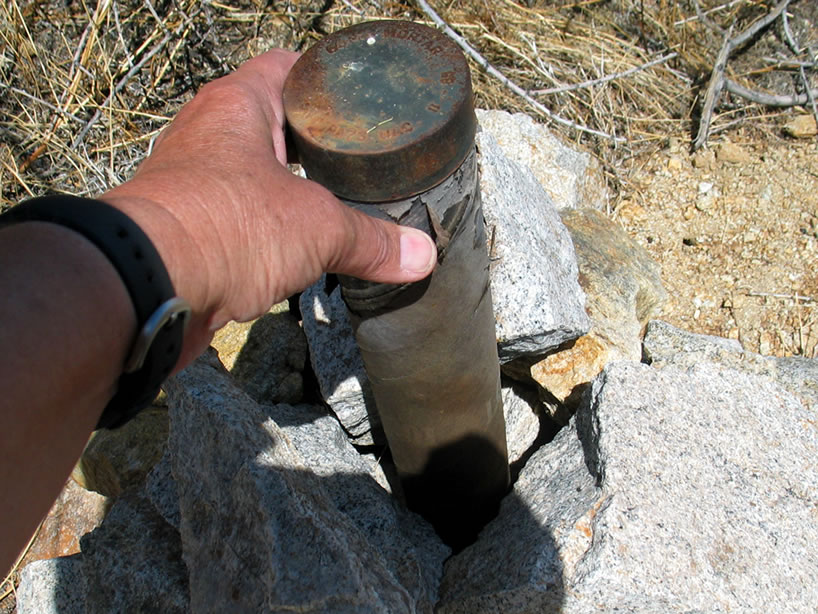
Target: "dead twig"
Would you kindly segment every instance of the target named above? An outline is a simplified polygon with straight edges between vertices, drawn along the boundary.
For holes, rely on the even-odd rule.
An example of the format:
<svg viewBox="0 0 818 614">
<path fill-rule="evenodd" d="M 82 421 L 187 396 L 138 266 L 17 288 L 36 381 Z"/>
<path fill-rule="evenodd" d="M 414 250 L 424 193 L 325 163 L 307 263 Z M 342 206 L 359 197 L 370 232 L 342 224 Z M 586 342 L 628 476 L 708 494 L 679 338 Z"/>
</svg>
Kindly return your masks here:
<svg viewBox="0 0 818 614">
<path fill-rule="evenodd" d="M 781 0 L 777 6 L 769 13 L 764 17 L 754 23 L 731 41 L 731 51 L 736 49 L 746 43 L 762 30 L 768 26 L 778 18 L 786 9 L 791 0 Z"/>
<path fill-rule="evenodd" d="M 816 102 L 815 96 L 818 95 L 818 89 L 814 93 L 810 88 L 810 84 L 808 80 L 803 65 L 799 69 L 799 70 L 802 81 L 804 85 L 805 91 L 812 109 L 816 124 L 818 124 L 818 105 Z"/>
<path fill-rule="evenodd" d="M 673 26 L 677 27 L 696 20 L 701 20 L 702 15 L 706 17 L 708 15 L 712 13 L 731 8 L 736 5 L 744 1 L 745 0 L 732 0 L 731 2 L 703 11 L 701 9 L 697 2 L 693 5 L 695 6 L 697 15 L 693 16 L 674 22 Z"/>
<path fill-rule="evenodd" d="M 751 291 L 746 293 L 746 295 L 751 297 L 774 298 L 793 300 L 797 302 L 813 302 L 815 299 L 811 297 L 798 294 L 788 294 L 778 293 L 758 292 Z"/>
<path fill-rule="evenodd" d="M 788 16 L 786 11 L 784 11 L 781 16 L 783 29 L 785 36 L 786 41 L 791 51 L 797 56 L 800 52 L 799 46 L 795 43 L 794 37 L 790 29 Z"/>
<path fill-rule="evenodd" d="M 564 118 L 556 114 L 543 105 L 532 98 L 525 90 L 509 79 L 493 66 L 448 25 L 429 5 L 425 0 L 417 0 L 418 5 L 425 14 L 470 57 L 489 74 L 498 80 L 509 89 L 522 98 L 537 111 L 558 124 L 586 133 L 619 143 L 625 143 L 625 139 L 586 127 Z"/>
<path fill-rule="evenodd" d="M 807 93 L 800 95 L 787 95 L 769 94 L 755 91 L 745 87 L 729 79 L 724 79 L 724 90 L 752 102 L 768 106 L 779 107 L 788 107 L 800 105 L 805 105 L 812 99 L 818 95 L 818 89 L 808 90 Z"/>
<path fill-rule="evenodd" d="M 725 83 L 725 78 L 724 73 L 731 48 L 730 39 L 732 31 L 732 25 L 729 31 L 725 34 L 723 43 L 714 65 L 705 95 L 699 126 L 698 132 L 693 144 L 693 151 L 697 150 L 705 144 L 709 135 L 712 116 L 719 95 Z"/>
<path fill-rule="evenodd" d="M 703 12 L 698 1 L 699 0 L 693 0 L 693 4 L 696 14 L 696 18 L 704 25 L 715 32 L 720 34 L 724 34 L 724 29 L 719 26 L 714 22 L 707 17 L 707 12 Z"/>
<path fill-rule="evenodd" d="M 672 52 L 641 65 L 618 73 L 607 75 L 597 79 L 584 81 L 584 82 L 554 88 L 531 90 L 528 93 L 532 95 L 546 95 L 560 93 L 582 89 L 599 85 L 618 79 L 623 78 L 651 67 L 668 61 L 678 57 L 678 53 Z"/>
<path fill-rule="evenodd" d="M 818 106 L 811 90 L 810 82 L 807 78 L 803 63 L 798 66 L 799 72 L 802 82 L 817 124 L 818 122 Z M 797 55 L 801 52 L 801 47 L 796 41 L 789 26 L 789 19 L 785 10 L 781 15 L 782 19 L 783 28 L 788 45 L 793 53 Z"/>
<path fill-rule="evenodd" d="M 1 82 L 0 83 L 0 87 L 1 87 L 15 94 L 29 99 L 45 107 L 54 112 L 64 116 L 74 121 L 82 124 L 84 120 L 69 112 L 54 105 L 43 99 L 33 95 L 28 92 Z"/>
<path fill-rule="evenodd" d="M 768 68 L 775 70 L 796 70 L 800 68 L 811 69 L 815 68 L 817 66 L 815 62 L 809 61 L 804 61 L 792 59 L 782 59 L 770 57 L 763 57 L 764 62 L 768 62 L 775 65 Z"/>
<path fill-rule="evenodd" d="M 722 89 L 727 89 L 732 93 L 753 101 L 774 106 L 792 106 L 788 103 L 781 104 L 774 102 L 760 102 L 760 97 L 772 101 L 784 101 L 790 97 L 769 96 L 753 92 L 725 78 L 724 74 L 729 57 L 732 52 L 749 41 L 756 35 L 776 20 L 786 9 L 791 0 L 781 0 L 768 14 L 754 23 L 735 37 L 731 38 L 732 26 L 725 35 L 723 43 L 714 65 L 705 95 L 698 132 L 693 144 L 694 151 L 702 147 L 706 142 L 710 132 L 710 125 L 714 109 Z M 699 11 L 698 3 L 694 3 Z"/>
</svg>

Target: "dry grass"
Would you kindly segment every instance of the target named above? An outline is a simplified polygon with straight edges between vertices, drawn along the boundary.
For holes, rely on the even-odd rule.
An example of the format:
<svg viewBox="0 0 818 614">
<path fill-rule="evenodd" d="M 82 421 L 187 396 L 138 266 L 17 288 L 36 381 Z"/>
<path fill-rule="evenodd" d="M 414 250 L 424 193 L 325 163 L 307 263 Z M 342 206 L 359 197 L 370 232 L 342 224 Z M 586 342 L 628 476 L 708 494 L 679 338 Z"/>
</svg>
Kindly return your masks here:
<svg viewBox="0 0 818 614">
<path fill-rule="evenodd" d="M 204 3 L 199 0 L 99 0 L 95 3 L 8 0 L 0 8 L 0 204 L 7 207 L 24 197 L 55 189 L 90 195 L 128 178 L 148 150 L 151 140 L 201 84 L 228 71 L 252 55 L 276 45 L 299 49 L 325 34 L 352 23 L 375 18 L 428 19 L 416 6 L 403 2 L 361 0 L 282 2 L 231 0 Z M 526 91 L 540 103 L 564 119 L 623 140 L 619 143 L 555 125 L 564 136 L 593 150 L 605 162 L 614 188 L 627 178 L 622 161 L 673 136 L 688 142 L 694 130 L 697 97 L 721 42 L 717 24 L 744 27 L 769 10 L 769 4 L 758 0 L 700 1 L 703 14 L 698 17 L 692 0 L 597 0 L 542 2 L 470 0 L 462 2 L 432 2 L 436 11 L 490 63 Z M 478 105 L 543 114 L 473 64 Z M 760 107 L 744 104 L 724 104 L 715 118 L 713 132 L 729 129 L 752 117 L 770 120 Z M 645 64 L 670 54 L 673 58 L 640 70 Z M 745 66 L 743 77 L 746 83 L 757 74 Z M 594 85 L 579 84 L 607 79 Z M 766 72 L 770 65 L 755 67 Z"/>
</svg>

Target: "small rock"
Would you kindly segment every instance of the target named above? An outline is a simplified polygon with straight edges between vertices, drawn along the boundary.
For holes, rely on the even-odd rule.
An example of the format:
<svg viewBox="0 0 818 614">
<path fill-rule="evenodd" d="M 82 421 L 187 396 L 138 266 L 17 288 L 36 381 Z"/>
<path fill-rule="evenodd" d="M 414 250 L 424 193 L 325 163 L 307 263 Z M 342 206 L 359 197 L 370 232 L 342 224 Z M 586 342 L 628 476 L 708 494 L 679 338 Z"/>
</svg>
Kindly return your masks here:
<svg viewBox="0 0 818 614">
<path fill-rule="evenodd" d="M 773 336 L 767 331 L 762 331 L 759 336 L 759 353 L 762 355 L 768 355 L 772 353 Z"/>
<path fill-rule="evenodd" d="M 76 483 L 73 479 L 69 479 L 44 520 L 35 539 L 21 563 L 24 566 L 34 561 L 72 555 L 80 552 L 80 538 L 97 527 L 102 521 L 111 503 L 107 497 L 85 489 Z"/>
<path fill-rule="evenodd" d="M 699 149 L 692 157 L 693 166 L 698 169 L 709 170 L 713 169 L 715 165 L 715 155 L 713 151 L 709 149 Z"/>
<path fill-rule="evenodd" d="M 570 348 L 554 353 L 531 367 L 531 378 L 552 395 L 563 404 L 579 388 L 578 392 L 600 372 L 608 361 L 610 349 L 607 343 L 591 332 L 579 338 Z"/>
<path fill-rule="evenodd" d="M 717 200 L 716 195 L 711 192 L 701 194 L 696 198 L 695 208 L 700 211 L 707 211 L 713 208 Z"/>
<path fill-rule="evenodd" d="M 729 142 L 724 142 L 719 144 L 716 150 L 716 154 L 719 161 L 731 164 L 741 164 L 750 162 L 752 158 L 748 152 L 739 145 Z"/>
<path fill-rule="evenodd" d="M 624 222 L 627 223 L 631 223 L 639 221 L 645 218 L 647 214 L 646 210 L 640 205 L 630 200 L 624 200 L 616 209 L 616 216 Z"/>
<path fill-rule="evenodd" d="M 220 360 L 249 394 L 260 403 L 299 403 L 303 396 L 303 371 L 306 363 L 307 343 L 297 318 L 289 312 L 288 304 L 284 302 L 275 306 L 265 315 L 251 322 L 230 322 L 215 334 L 212 344 L 219 352 Z"/>
<path fill-rule="evenodd" d="M 800 114 L 789 121 L 783 126 L 783 131 L 788 135 L 795 138 L 809 138 L 818 135 L 818 128 L 814 115 L 808 114 Z"/>
<path fill-rule="evenodd" d="M 538 413 L 540 405 L 536 391 L 530 390 L 518 385 L 504 385 L 501 392 L 506 429 L 506 436 L 508 451 L 509 463 L 514 463 L 521 459 L 536 441 L 540 432 L 540 421 Z"/>
<path fill-rule="evenodd" d="M 683 167 L 683 161 L 679 155 L 673 155 L 668 158 L 666 166 L 668 171 L 675 172 L 680 171 Z"/>
<path fill-rule="evenodd" d="M 129 488 L 142 484 L 150 471 L 163 454 L 167 442 L 168 432 L 168 416 L 166 408 L 153 406 L 143 411 L 121 427 L 112 430 L 102 429 L 94 432 L 72 474 L 73 478 L 84 488 L 97 492 L 105 496 L 114 498 Z"/>
</svg>

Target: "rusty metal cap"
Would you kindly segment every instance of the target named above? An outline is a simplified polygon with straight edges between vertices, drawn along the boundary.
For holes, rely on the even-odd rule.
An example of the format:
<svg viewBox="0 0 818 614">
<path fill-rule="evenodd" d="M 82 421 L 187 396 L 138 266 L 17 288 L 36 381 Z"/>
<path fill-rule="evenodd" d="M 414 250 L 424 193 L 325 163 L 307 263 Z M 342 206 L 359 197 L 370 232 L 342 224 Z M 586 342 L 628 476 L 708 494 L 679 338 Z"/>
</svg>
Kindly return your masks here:
<svg viewBox="0 0 818 614">
<path fill-rule="evenodd" d="M 284 87 L 284 108 L 299 158 L 309 177 L 343 198 L 366 202 L 383 202 L 408 197 L 426 190 L 442 181 L 460 165 L 472 147 L 476 126 L 468 64 L 456 44 L 435 29 L 416 23 L 401 21 L 379 21 L 359 24 L 336 32 L 317 43 L 300 58 L 291 70 Z"/>
</svg>

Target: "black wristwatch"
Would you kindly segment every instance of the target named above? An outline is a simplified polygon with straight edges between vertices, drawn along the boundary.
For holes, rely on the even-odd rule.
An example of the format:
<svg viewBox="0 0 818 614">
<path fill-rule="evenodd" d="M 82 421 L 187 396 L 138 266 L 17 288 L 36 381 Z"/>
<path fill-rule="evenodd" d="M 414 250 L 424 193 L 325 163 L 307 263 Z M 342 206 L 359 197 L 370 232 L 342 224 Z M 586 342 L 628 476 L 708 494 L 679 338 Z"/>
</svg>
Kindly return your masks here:
<svg viewBox="0 0 818 614">
<path fill-rule="evenodd" d="M 102 413 L 96 428 L 115 428 L 122 425 L 151 403 L 157 395 L 161 384 L 173 369 L 181 353 L 184 331 L 192 310 L 187 302 L 177 296 L 160 255 L 148 237 L 135 222 L 118 209 L 100 201 L 64 195 L 56 195 L 37 198 L 19 204 L 0 216 L 0 227 L 27 221 L 42 221 L 64 226 L 84 236 L 100 249 L 111 262 L 123 280 L 135 307 L 139 332 L 124 366 L 115 395 Z"/>
</svg>

